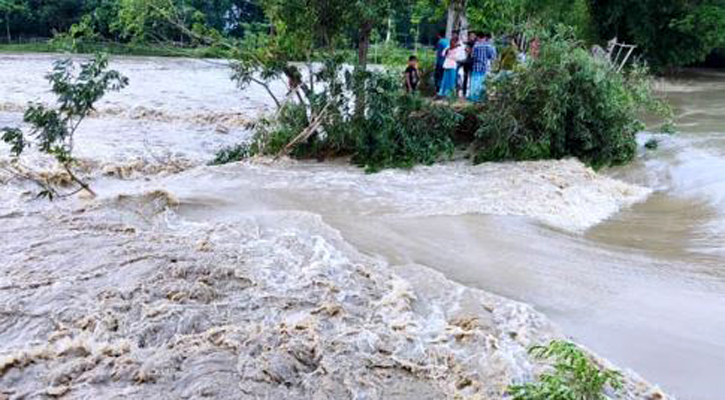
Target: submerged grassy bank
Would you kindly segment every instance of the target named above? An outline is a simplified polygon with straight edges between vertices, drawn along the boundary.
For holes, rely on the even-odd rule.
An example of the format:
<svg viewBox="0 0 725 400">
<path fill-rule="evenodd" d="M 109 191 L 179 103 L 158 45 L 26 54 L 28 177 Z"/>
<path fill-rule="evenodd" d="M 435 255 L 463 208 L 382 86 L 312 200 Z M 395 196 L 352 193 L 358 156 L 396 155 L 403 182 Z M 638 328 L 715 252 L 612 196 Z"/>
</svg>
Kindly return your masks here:
<svg viewBox="0 0 725 400">
<path fill-rule="evenodd" d="M 202 45 L 188 46 L 176 46 L 167 44 L 135 43 L 124 43 L 109 41 L 98 42 L 78 41 L 73 44 L 55 41 L 51 39 L 12 43 L 0 43 L 0 54 L 5 53 L 60 53 L 67 52 L 72 47 L 73 52 L 84 54 L 105 53 L 113 55 L 132 56 L 167 57 L 226 59 L 232 57 L 228 50 L 218 47 Z M 431 63 L 435 55 L 433 50 L 428 47 L 422 47 L 415 49 L 409 49 L 392 44 L 388 45 L 383 43 L 371 45 L 370 60 L 372 64 L 395 65 L 403 65 L 410 55 L 415 55 L 421 60 Z M 336 50 L 337 55 L 346 62 L 352 64 L 356 61 L 357 53 L 354 49 Z"/>
<path fill-rule="evenodd" d="M 218 50 L 208 46 L 184 47 L 161 45 L 137 44 L 127 44 L 111 42 L 101 42 L 97 43 L 77 43 L 74 52 L 83 54 L 106 53 L 114 55 L 135 56 L 166 57 L 205 58 L 223 58 L 224 54 Z M 0 53 L 56 53 L 69 51 L 67 45 L 55 43 L 51 40 L 46 41 L 36 41 L 24 43 L 0 43 Z"/>
</svg>

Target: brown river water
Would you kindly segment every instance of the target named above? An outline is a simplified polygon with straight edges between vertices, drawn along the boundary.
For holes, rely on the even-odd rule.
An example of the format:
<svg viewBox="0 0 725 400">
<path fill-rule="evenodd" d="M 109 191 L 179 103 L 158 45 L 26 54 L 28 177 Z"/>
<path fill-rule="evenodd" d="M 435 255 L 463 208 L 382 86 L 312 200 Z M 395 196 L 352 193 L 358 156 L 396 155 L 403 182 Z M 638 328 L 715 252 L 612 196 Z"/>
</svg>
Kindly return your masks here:
<svg viewBox="0 0 725 400">
<path fill-rule="evenodd" d="M 33 187 L 0 172 L 0 396 L 33 398 L 51 395 L 72 398 L 448 398 L 453 392 L 464 397 L 501 398 L 508 383 L 528 379 L 541 367 L 525 355 L 528 345 L 564 335 L 629 372 L 627 390 L 615 398 L 648 398 L 654 391 L 638 375 L 680 399 L 721 400 L 725 394 L 725 73 L 699 71 L 661 82 L 659 89 L 677 109 L 679 134 L 659 136 L 659 149 L 641 152 L 634 164 L 596 174 L 574 160 L 471 166 L 463 162 L 369 175 L 342 163 L 272 162 L 263 160 L 220 167 L 204 166 L 217 148 L 247 138 L 244 123 L 270 107 L 261 90 L 236 90 L 225 66 L 213 62 L 167 59 L 121 58 L 111 63 L 131 78 L 131 87 L 104 100 L 79 133 L 78 150 L 100 198 L 93 200 L 78 198 L 50 204 L 32 199 Z M 19 124 L 27 101 L 52 101 L 42 77 L 55 56 L 0 55 L 0 126 Z M 31 153 L 25 166 L 53 172 L 47 159 Z M 0 166 L 7 166 L 7 149 L 0 146 Z M 641 144 L 654 135 L 641 133 Z"/>
</svg>

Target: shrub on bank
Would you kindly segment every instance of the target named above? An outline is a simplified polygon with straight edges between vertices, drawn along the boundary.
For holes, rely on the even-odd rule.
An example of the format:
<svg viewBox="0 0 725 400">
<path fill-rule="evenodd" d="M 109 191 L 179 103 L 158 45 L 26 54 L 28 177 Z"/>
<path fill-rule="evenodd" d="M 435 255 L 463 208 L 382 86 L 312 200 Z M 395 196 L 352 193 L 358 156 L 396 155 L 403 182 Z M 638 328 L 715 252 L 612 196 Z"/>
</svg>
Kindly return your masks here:
<svg viewBox="0 0 725 400">
<path fill-rule="evenodd" d="M 418 96 L 401 94 L 399 89 L 400 81 L 397 77 L 383 74 L 373 74 L 368 81 L 367 112 L 363 118 L 353 119 L 351 126 L 356 138 L 353 162 L 371 172 L 386 168 L 411 168 L 417 164 L 430 165 L 441 159 L 452 156 L 454 149 L 453 134 L 461 119 L 459 114 L 446 105 L 432 104 Z"/>
<path fill-rule="evenodd" d="M 253 138 L 249 143 L 222 149 L 211 164 L 222 164 L 247 158 L 256 155 L 274 156 L 282 153 L 313 121 L 310 108 L 317 114 L 324 111 L 326 116 L 319 129 L 306 140 L 289 149 L 288 156 L 300 159 L 324 159 L 332 157 L 350 156 L 353 163 L 371 173 L 386 168 L 410 168 L 416 165 L 429 165 L 451 156 L 455 148 L 453 138 L 462 116 L 446 104 L 434 104 L 419 96 L 402 93 L 399 77 L 395 74 L 366 72 L 365 87 L 366 108 L 364 113 L 357 115 L 352 107 L 351 91 L 340 88 L 334 95 L 331 88 L 340 85 L 349 88 L 353 86 L 355 77 L 350 74 L 345 82 L 338 82 L 329 86 L 313 100 L 317 104 L 313 107 L 293 103 L 285 105 L 273 120 L 262 120 L 257 124 Z"/>
<path fill-rule="evenodd" d="M 545 41 L 540 57 L 510 76 L 494 78 L 490 85 L 493 95 L 479 114 L 479 127 L 475 133 L 476 141 L 475 162 L 510 160 L 560 159 L 575 156 L 595 169 L 629 162 L 636 154 L 636 133 L 645 128 L 638 118 L 644 107 L 660 107 L 650 94 L 649 79 L 645 68 L 636 67 L 625 73 L 617 72 L 607 61 L 593 57 L 575 41 L 565 36 L 557 36 Z"/>
</svg>

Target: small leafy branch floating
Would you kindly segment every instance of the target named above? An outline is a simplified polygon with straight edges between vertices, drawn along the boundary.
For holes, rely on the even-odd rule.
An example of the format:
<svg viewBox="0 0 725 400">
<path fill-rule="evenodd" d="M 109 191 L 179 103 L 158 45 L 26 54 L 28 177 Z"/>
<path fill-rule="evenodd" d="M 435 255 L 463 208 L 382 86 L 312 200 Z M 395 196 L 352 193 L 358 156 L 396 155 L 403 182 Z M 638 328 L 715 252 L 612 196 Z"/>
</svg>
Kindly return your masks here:
<svg viewBox="0 0 725 400">
<path fill-rule="evenodd" d="M 38 197 L 47 197 L 51 200 L 58 197 L 67 197 L 85 191 L 94 196 L 95 194 L 88 184 L 75 173 L 73 168 L 77 161 L 73 158 L 74 144 L 74 137 L 81 123 L 94 109 L 94 104 L 110 91 L 118 91 L 128 85 L 128 79 L 115 70 L 108 70 L 108 59 L 106 55 L 98 54 L 91 60 L 81 64 L 79 69 L 71 59 L 55 61 L 52 71 L 45 77 L 51 84 L 53 94 L 57 94 L 57 109 L 50 109 L 40 104 L 31 104 L 24 115 L 24 122 L 32 126 L 27 136 L 21 129 L 5 127 L 1 131 L 3 141 L 10 145 L 12 154 L 17 160 L 23 152 L 34 143 L 41 152 L 53 156 L 77 188 L 70 193 L 62 193 L 50 181 L 37 178 L 32 174 L 24 172 L 16 172 L 16 175 L 32 180 L 43 188 Z"/>
<path fill-rule="evenodd" d="M 622 376 L 620 372 L 603 369 L 596 365 L 591 358 L 573 343 L 562 341 L 553 341 L 547 346 L 533 346 L 529 353 L 536 358 L 553 362 L 553 371 L 541 375 L 537 382 L 511 386 L 509 391 L 514 400 L 603 400 L 607 399 L 604 391 L 608 388 L 617 391 L 622 388 Z"/>
</svg>

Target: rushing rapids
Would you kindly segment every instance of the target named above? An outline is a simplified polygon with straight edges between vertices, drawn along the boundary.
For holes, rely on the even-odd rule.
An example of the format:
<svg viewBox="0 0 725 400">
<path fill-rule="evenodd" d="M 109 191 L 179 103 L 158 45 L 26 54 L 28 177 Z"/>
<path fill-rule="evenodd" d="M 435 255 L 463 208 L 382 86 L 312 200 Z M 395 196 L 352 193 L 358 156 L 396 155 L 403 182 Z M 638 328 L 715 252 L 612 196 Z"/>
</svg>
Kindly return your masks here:
<svg viewBox="0 0 725 400">
<path fill-rule="evenodd" d="M 78 148 L 83 170 L 101 196 L 94 200 L 80 197 L 52 203 L 32 199 L 35 187 L 7 172 L 8 150 L 0 146 L 0 308 L 0 393 L 12 398 L 41 396 L 163 398 L 454 398 L 502 399 L 509 384 L 530 379 L 544 367 L 525 353 L 529 346 L 567 335 L 622 367 L 631 368 L 686 399 L 716 399 L 725 353 L 719 334 L 725 326 L 725 288 L 721 248 L 720 180 L 704 168 L 722 164 L 725 135 L 717 134 L 717 109 L 709 95 L 714 81 L 725 86 L 725 78 L 699 75 L 664 87 L 682 114 L 686 134 L 662 138 L 661 151 L 643 155 L 636 164 L 600 175 L 573 160 L 471 166 L 462 162 L 370 175 L 344 164 L 257 160 L 220 167 L 205 166 L 216 149 L 245 138 L 244 124 L 268 107 L 262 92 L 236 92 L 225 66 L 205 61 L 122 58 L 112 63 L 132 80 L 127 91 L 109 96 L 81 129 Z M 27 101 L 51 102 L 42 76 L 54 56 L 0 56 L 0 69 L 17 72 L 0 78 L 0 126 L 19 124 Z M 664 398 L 664 393 L 629 371 L 621 398 Z M 47 159 L 31 154 L 24 167 L 63 178 Z M 684 88 L 699 94 L 711 109 L 694 109 Z"/>
</svg>

